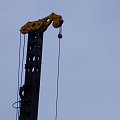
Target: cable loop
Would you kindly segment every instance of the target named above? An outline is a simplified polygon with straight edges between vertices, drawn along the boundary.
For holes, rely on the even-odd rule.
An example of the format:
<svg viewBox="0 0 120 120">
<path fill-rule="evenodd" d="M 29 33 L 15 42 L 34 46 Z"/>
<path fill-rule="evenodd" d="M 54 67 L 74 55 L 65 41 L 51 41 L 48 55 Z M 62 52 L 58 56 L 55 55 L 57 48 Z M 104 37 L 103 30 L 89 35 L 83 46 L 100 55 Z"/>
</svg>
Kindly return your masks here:
<svg viewBox="0 0 120 120">
<path fill-rule="evenodd" d="M 14 105 L 20 103 L 20 101 L 16 101 L 18 102 L 14 102 L 12 106 L 12 107 L 16 109 L 21 108 L 17 106 L 16 108 Z"/>
</svg>

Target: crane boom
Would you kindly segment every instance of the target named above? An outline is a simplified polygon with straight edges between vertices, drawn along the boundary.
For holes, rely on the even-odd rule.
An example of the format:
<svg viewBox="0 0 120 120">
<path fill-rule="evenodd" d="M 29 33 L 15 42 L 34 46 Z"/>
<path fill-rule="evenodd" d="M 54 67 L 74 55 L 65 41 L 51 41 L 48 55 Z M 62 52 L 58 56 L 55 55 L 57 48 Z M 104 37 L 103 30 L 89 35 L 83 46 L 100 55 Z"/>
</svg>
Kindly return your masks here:
<svg viewBox="0 0 120 120">
<path fill-rule="evenodd" d="M 58 15 L 54 13 L 51 13 L 50 15 L 44 18 L 37 21 L 32 22 L 28 22 L 23 26 L 22 26 L 20 30 L 22 34 L 25 34 L 32 30 L 40 30 L 42 32 L 46 31 L 49 25 L 52 23 L 52 25 L 55 29 L 56 28 L 60 27 L 63 23 L 62 16 Z"/>
<path fill-rule="evenodd" d="M 20 113 L 19 120 L 37 120 L 38 111 L 39 95 L 40 84 L 41 66 L 42 54 L 43 40 L 43 36 L 44 32 L 53 21 L 53 27 L 56 28 L 60 27 L 62 25 L 63 21 L 61 16 L 54 13 L 53 13 L 48 16 L 42 19 L 35 22 L 29 22 L 25 25 L 22 28 L 21 26 L 20 32 L 23 34 L 28 34 L 27 54 L 26 58 L 25 71 L 25 81 L 23 86 L 19 88 L 21 89 L 19 90 L 20 100 Z"/>
</svg>

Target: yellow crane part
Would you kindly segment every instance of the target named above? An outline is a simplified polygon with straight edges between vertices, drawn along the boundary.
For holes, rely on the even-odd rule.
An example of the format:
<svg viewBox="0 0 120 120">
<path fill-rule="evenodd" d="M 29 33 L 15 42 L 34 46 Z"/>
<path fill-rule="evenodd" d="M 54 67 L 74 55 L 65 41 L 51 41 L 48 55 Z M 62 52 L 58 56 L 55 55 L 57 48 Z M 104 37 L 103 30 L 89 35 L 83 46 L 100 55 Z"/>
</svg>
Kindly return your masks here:
<svg viewBox="0 0 120 120">
<path fill-rule="evenodd" d="M 21 27 L 20 32 L 23 34 L 27 34 L 29 31 L 34 30 L 40 30 L 42 32 L 46 31 L 49 25 L 52 23 L 52 26 L 55 28 L 57 28 L 61 26 L 63 22 L 62 18 L 63 17 L 54 13 L 51 13 L 50 15 L 44 18 L 37 21 L 31 22 L 26 23 L 25 25 Z"/>
</svg>

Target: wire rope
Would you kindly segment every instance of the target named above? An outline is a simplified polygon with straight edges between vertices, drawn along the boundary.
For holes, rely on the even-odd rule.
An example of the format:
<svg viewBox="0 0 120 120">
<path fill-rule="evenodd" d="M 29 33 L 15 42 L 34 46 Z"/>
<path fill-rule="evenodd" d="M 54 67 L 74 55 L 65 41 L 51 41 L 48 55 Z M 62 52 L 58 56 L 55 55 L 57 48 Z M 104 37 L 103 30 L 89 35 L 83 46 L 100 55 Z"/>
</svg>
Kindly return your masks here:
<svg viewBox="0 0 120 120">
<path fill-rule="evenodd" d="M 22 52 L 23 50 L 22 57 L 22 62 L 21 75 L 21 79 L 20 88 L 22 85 L 23 75 L 24 63 L 24 59 L 25 55 L 24 57 L 25 45 L 25 34 L 24 37 L 23 48 Z"/>
<path fill-rule="evenodd" d="M 21 32 L 20 35 L 19 45 L 19 49 L 18 62 L 18 83 L 17 88 L 18 86 L 17 91 L 17 102 L 15 102 L 17 105 L 17 107 L 18 109 L 19 103 L 18 104 L 19 99 L 19 91 L 20 79 L 19 80 L 20 74 L 20 65 L 21 61 L 20 63 L 21 54 L 20 56 L 21 52 Z M 18 120 L 19 114 L 19 110 L 17 109 L 16 110 L 16 120 Z M 14 103 L 12 106 L 14 107 Z"/>
<path fill-rule="evenodd" d="M 22 47 L 22 38 L 21 38 L 21 33 L 20 33 L 20 42 L 19 42 L 19 55 L 18 56 L 19 58 L 18 58 L 18 84 L 17 87 L 19 87 L 17 88 L 17 101 L 13 103 L 12 107 L 16 109 L 16 120 L 19 120 L 19 109 L 20 107 L 19 108 L 20 98 L 19 98 L 19 89 L 22 86 L 22 80 L 23 80 L 23 68 L 24 68 L 25 35 L 24 35 L 23 48 L 22 48 L 22 61 L 21 61 L 21 47 Z M 22 62 L 22 68 L 20 66 L 21 65 L 21 62 Z M 17 106 L 15 107 L 15 104 L 17 104 Z M 20 69 L 21 68 L 21 69 Z"/>
<path fill-rule="evenodd" d="M 55 116 L 55 120 L 57 120 L 58 116 L 58 104 L 59 90 L 59 82 L 60 68 L 60 41 L 62 37 L 62 27 L 60 27 L 59 30 L 58 39 L 59 37 L 58 48 L 58 55 L 57 68 L 57 84 L 56 88 L 57 86 L 56 97 L 56 102 L 55 113 L 56 111 Z"/>
<path fill-rule="evenodd" d="M 59 40 L 59 45 L 58 58 L 58 67 L 57 80 L 57 87 L 56 100 L 56 109 L 55 120 L 57 120 L 58 112 L 58 101 L 59 89 L 59 80 L 60 68 L 60 38 Z"/>
</svg>

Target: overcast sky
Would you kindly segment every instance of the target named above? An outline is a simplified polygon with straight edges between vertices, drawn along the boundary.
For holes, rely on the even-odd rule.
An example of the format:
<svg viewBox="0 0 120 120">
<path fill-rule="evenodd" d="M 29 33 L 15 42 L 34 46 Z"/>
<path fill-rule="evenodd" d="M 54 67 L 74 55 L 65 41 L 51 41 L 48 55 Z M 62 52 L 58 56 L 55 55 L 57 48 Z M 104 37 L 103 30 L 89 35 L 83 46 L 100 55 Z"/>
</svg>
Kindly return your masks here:
<svg viewBox="0 0 120 120">
<path fill-rule="evenodd" d="M 0 120 L 15 120 L 15 112 L 16 110 L 12 108 L 12 104 L 16 101 L 17 81 L 18 59 L 19 37 L 19 30 L 22 25 L 29 21 L 37 20 L 44 17 L 48 15 L 52 12 L 62 15 L 64 20 L 63 29 L 63 38 L 61 41 L 61 51 L 60 68 L 59 93 L 58 120 L 120 120 L 120 0 L 8 0 L 0 0 L 0 59 L 0 116 Z M 50 26 L 48 30 L 44 33 L 44 42 L 43 57 L 42 66 L 41 85 L 40 98 L 39 115 L 38 120 L 54 120 L 55 116 L 55 106 L 56 88 L 57 66 L 58 44 L 57 33 L 58 35 L 58 30 Z"/>
</svg>

